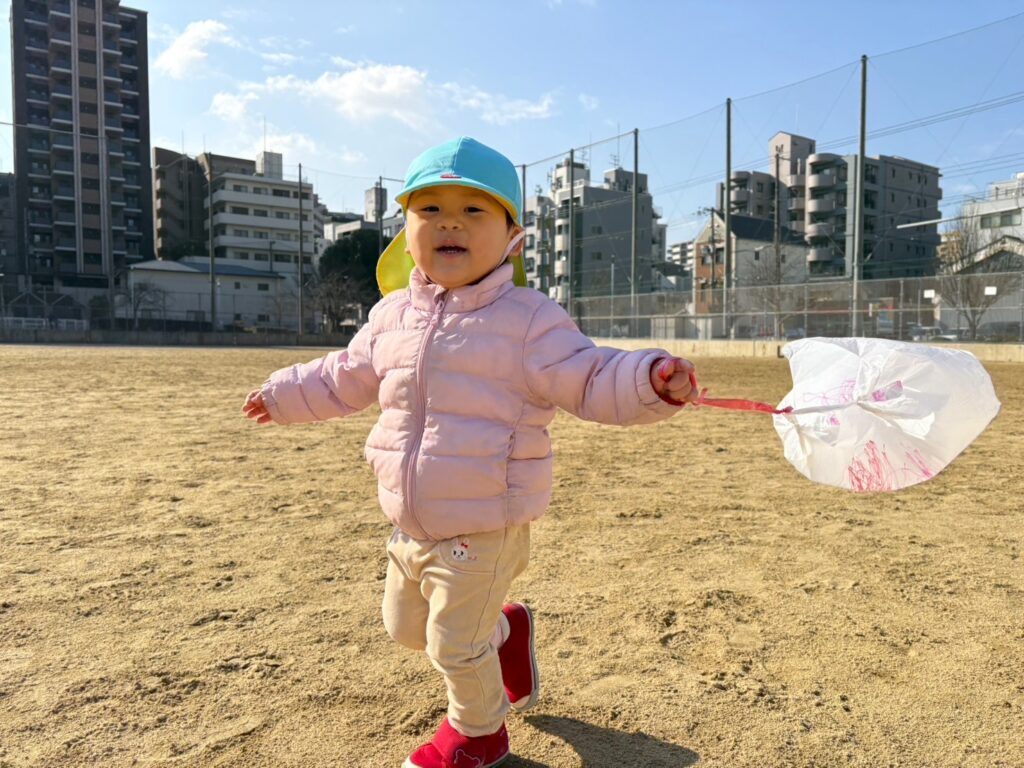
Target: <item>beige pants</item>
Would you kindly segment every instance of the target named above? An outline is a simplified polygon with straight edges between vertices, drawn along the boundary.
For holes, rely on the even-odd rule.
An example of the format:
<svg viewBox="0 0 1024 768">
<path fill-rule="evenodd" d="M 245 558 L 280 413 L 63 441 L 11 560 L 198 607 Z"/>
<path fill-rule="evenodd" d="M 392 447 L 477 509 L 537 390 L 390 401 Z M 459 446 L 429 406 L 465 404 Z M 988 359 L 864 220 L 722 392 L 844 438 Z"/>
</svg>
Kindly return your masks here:
<svg viewBox="0 0 1024 768">
<path fill-rule="evenodd" d="M 499 624 L 502 605 L 513 579 L 525 569 L 529 559 L 529 523 L 496 531 L 466 535 L 438 542 L 417 540 L 395 528 L 386 548 L 389 556 L 383 605 L 383 620 L 390 637 L 414 650 L 425 650 L 432 664 L 442 673 L 447 687 L 449 723 L 459 732 L 470 737 L 488 735 L 499 729 L 509 706 L 503 687 L 497 649 L 501 642 Z"/>
</svg>

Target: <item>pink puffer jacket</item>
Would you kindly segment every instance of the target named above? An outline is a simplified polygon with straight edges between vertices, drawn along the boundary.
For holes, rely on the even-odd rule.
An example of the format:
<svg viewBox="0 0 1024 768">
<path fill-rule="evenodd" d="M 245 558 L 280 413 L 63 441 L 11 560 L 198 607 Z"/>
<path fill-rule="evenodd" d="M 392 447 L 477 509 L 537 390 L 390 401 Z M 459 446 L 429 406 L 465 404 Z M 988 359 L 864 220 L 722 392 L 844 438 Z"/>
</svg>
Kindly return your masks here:
<svg viewBox="0 0 1024 768">
<path fill-rule="evenodd" d="M 630 352 L 598 347 L 580 332 L 563 309 L 537 291 L 512 285 L 512 266 L 505 264 L 478 283 L 449 291 L 427 281 L 417 269 L 412 272 L 409 289 L 392 293 L 377 304 L 347 349 L 274 372 L 261 389 L 269 414 L 280 424 L 311 422 L 351 414 L 379 400 L 382 413 L 367 440 L 365 454 L 378 479 L 380 504 L 392 523 L 414 538 L 439 540 L 523 523 L 541 517 L 550 501 L 552 482 L 552 453 L 547 428 L 558 406 L 588 421 L 622 425 L 653 423 L 677 413 L 679 408 L 661 400 L 649 384 L 650 366 L 669 353 L 655 349 Z"/>
</svg>

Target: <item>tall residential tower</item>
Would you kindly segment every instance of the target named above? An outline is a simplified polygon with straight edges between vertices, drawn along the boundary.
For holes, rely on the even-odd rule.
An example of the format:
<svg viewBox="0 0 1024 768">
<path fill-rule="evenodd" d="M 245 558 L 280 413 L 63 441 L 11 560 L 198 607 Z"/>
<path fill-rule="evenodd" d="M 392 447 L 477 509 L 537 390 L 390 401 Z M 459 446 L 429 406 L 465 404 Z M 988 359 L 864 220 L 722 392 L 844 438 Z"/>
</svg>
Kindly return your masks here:
<svg viewBox="0 0 1024 768">
<path fill-rule="evenodd" d="M 115 0 L 11 0 L 11 20 L 17 216 L 16 224 L 19 240 L 18 287 L 42 293 L 68 294 L 83 305 L 110 297 L 128 264 L 153 257 L 146 12 L 122 6 Z"/>
</svg>

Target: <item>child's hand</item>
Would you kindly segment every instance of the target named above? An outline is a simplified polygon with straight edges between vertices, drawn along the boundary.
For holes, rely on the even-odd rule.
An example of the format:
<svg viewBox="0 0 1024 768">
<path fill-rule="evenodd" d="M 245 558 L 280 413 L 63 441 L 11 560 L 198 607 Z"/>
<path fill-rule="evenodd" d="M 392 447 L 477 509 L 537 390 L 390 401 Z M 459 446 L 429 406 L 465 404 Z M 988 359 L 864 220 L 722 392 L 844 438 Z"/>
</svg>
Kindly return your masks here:
<svg viewBox="0 0 1024 768">
<path fill-rule="evenodd" d="M 259 424 L 263 424 L 271 422 L 272 418 L 266 408 L 260 390 L 254 390 L 248 394 L 242 408 L 246 418 L 253 419 Z"/>
<path fill-rule="evenodd" d="M 654 363 L 651 368 L 650 377 L 652 388 L 660 397 L 669 399 L 680 403 L 695 400 L 698 394 L 692 385 L 692 379 L 695 369 L 691 362 L 681 358 L 674 357 L 670 358 L 662 358 Z"/>
</svg>

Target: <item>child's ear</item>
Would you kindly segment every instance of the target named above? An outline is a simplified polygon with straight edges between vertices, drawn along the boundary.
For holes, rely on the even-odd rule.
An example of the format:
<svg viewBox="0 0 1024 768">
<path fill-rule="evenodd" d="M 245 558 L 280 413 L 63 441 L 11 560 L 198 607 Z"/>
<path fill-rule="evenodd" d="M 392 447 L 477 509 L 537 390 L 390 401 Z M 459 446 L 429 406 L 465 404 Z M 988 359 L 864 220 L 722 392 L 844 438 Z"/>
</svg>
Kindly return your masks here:
<svg viewBox="0 0 1024 768">
<path fill-rule="evenodd" d="M 522 254 L 525 244 L 525 236 L 517 244 L 514 249 L 509 255 L 512 257 L 516 257 Z M 516 237 L 525 231 L 523 227 L 516 225 L 514 225 L 510 233 L 509 242 Z"/>
</svg>

